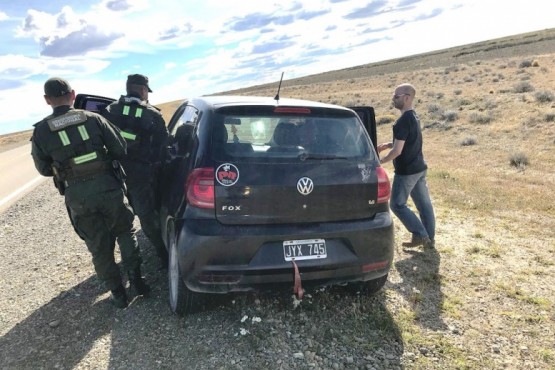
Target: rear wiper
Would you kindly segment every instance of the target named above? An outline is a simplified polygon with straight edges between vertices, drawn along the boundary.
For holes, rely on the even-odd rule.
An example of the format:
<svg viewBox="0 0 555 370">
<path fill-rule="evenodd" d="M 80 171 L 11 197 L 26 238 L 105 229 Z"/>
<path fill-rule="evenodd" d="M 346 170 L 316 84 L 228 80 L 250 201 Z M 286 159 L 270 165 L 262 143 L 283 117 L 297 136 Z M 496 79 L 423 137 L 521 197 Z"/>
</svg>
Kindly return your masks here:
<svg viewBox="0 0 555 370">
<path fill-rule="evenodd" d="M 323 160 L 340 159 L 348 159 L 347 157 L 330 154 L 309 153 L 303 152 L 297 156 L 297 158 L 303 161 L 309 159 L 319 159 Z"/>
</svg>

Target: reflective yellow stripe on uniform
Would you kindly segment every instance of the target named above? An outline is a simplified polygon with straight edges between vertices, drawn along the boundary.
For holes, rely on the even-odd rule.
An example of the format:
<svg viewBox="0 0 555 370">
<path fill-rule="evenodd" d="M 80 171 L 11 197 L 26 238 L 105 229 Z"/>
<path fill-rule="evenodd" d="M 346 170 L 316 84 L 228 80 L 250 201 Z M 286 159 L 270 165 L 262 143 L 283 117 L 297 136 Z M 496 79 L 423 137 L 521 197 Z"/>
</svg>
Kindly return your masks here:
<svg viewBox="0 0 555 370">
<path fill-rule="evenodd" d="M 73 158 L 73 160 L 75 164 L 79 164 L 87 162 L 93 160 L 97 158 L 97 154 L 96 152 L 92 152 L 78 157 Z"/>
<path fill-rule="evenodd" d="M 124 106 L 123 109 L 122 114 L 125 115 L 129 115 L 130 107 L 128 106 Z"/>
<path fill-rule="evenodd" d="M 70 144 L 70 141 L 67 134 L 65 130 L 61 130 L 63 131 L 59 131 L 58 134 L 61 140 L 63 145 L 66 146 Z"/>
<path fill-rule="evenodd" d="M 136 140 L 137 135 L 123 131 L 120 132 L 122 137 L 129 140 Z"/>
<path fill-rule="evenodd" d="M 80 125 L 82 126 L 78 126 L 78 130 L 80 134 L 83 141 L 90 139 L 87 131 L 85 127 L 86 126 Z"/>
<path fill-rule="evenodd" d="M 142 108 L 136 108 L 135 115 L 136 118 L 140 118 L 142 115 L 142 110 L 143 112 Z"/>
</svg>

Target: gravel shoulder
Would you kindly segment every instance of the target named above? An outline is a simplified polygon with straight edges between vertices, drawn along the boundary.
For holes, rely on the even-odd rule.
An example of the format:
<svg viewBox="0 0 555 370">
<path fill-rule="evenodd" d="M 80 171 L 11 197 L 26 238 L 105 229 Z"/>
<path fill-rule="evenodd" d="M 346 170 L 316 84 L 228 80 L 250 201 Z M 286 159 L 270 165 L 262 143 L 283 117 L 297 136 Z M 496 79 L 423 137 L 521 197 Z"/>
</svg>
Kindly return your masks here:
<svg viewBox="0 0 555 370">
<path fill-rule="evenodd" d="M 518 264 L 523 257 L 516 250 L 493 262 L 486 258 L 469 260 L 466 248 L 454 248 L 483 241 L 471 237 L 477 225 L 448 214 L 448 208 L 438 203 L 439 216 L 444 220 L 440 227 L 437 251 L 407 250 L 397 247 L 394 267 L 383 291 L 373 297 L 362 296 L 340 287 L 311 291 L 301 302 L 295 301 L 289 292 L 237 294 L 215 298 L 206 305 L 203 311 L 183 318 L 173 315 L 168 308 L 166 275 L 157 270 L 153 251 L 142 234 L 138 234 L 144 257 L 146 277 L 155 290 L 150 299 L 137 299 L 125 310 L 114 309 L 94 275 L 88 251 L 69 225 L 62 199 L 48 181 L 29 195 L 0 215 L 0 294 L 0 350 L 3 369 L 154 369 L 177 368 L 200 369 L 383 369 L 417 368 L 438 369 L 473 368 L 548 369 L 554 367 L 549 358 L 538 357 L 542 348 L 554 348 L 553 315 L 544 306 L 516 299 L 495 288 L 502 280 L 511 278 L 502 270 Z M 553 297 L 553 271 L 539 276 L 532 276 L 526 287 L 545 281 L 542 296 Z M 398 245 L 406 235 L 397 225 Z M 468 273 L 483 268 L 483 275 Z M 524 242 L 512 235 L 514 244 Z M 540 245 L 549 241 L 536 240 Z"/>
<path fill-rule="evenodd" d="M 194 368 L 205 369 L 329 368 L 373 364 L 378 368 L 386 367 L 399 368 L 403 351 L 399 332 L 385 304 L 384 295 L 369 299 L 355 294 L 347 295 L 340 289 L 329 289 L 312 293 L 297 306 L 289 293 L 258 295 L 253 293 L 218 297 L 207 303 L 204 311 L 185 318 L 179 318 L 170 312 L 167 302 L 166 276 L 156 270 L 156 260 L 143 234 L 139 231 L 139 239 L 146 262 L 143 270 L 155 293 L 148 299 L 136 299 L 125 311 L 113 308 L 94 275 L 88 252 L 82 241 L 73 233 L 63 206 L 63 199 L 46 183 L 0 216 L 0 273 L 2 278 L 0 312 L 0 349 L 4 369 L 56 369 L 120 369 Z M 373 312 L 381 322 L 368 322 L 365 312 Z"/>
</svg>

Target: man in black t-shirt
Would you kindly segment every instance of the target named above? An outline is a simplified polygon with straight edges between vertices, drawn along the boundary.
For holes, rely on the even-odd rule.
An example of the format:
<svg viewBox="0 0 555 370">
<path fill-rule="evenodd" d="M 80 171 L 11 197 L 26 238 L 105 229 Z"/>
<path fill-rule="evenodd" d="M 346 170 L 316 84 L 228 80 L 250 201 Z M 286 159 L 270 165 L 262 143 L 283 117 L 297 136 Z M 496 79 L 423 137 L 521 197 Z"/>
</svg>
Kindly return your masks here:
<svg viewBox="0 0 555 370">
<path fill-rule="evenodd" d="M 395 172 L 392 188 L 390 206 L 394 213 L 412 235 L 411 241 L 402 243 L 405 247 L 412 247 L 422 245 L 426 247 L 435 247 L 435 215 L 426 180 L 427 165 L 423 157 L 422 148 L 423 143 L 420 122 L 413 108 L 413 101 L 415 97 L 415 90 L 413 86 L 405 83 L 398 86 L 395 90 L 392 100 L 395 108 L 401 110 L 401 115 L 393 127 L 393 141 L 377 145 L 378 152 L 388 149 L 392 150 L 381 160 L 382 164 L 393 160 Z M 406 205 L 409 195 L 413 201 L 419 213 L 420 218 Z"/>
</svg>

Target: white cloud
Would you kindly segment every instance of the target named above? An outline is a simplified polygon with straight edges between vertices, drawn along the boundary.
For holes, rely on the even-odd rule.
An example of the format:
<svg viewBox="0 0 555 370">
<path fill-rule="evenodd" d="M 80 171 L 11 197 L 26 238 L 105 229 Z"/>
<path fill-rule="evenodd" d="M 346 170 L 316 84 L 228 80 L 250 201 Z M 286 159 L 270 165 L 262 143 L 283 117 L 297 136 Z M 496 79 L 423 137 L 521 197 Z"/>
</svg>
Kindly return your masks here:
<svg viewBox="0 0 555 370">
<path fill-rule="evenodd" d="M 112 11 L 118 13 L 127 13 L 138 12 L 144 10 L 149 10 L 149 0 L 103 0 L 101 3 L 93 7 L 95 12 L 107 10 Z"/>
<path fill-rule="evenodd" d="M 21 55 L 15 55 L 9 54 L 7 55 L 0 55 L 0 78 L 5 79 L 9 79 L 20 80 L 25 79 L 37 74 L 44 73 L 45 67 L 43 62 L 36 58 L 32 58 Z"/>
<path fill-rule="evenodd" d="M 98 73 L 108 66 L 109 61 L 94 59 L 83 60 L 79 58 L 65 58 L 61 59 L 47 58 L 33 58 L 21 55 L 13 55 L 0 55 L 0 78 L 14 80 L 24 80 L 37 75 L 62 75 L 66 76 L 87 75 Z"/>
<path fill-rule="evenodd" d="M 4 12 L 0 11 L 0 21 L 4 21 L 9 19 L 8 15 Z"/>
<path fill-rule="evenodd" d="M 2 117 L 2 121 L 9 122 L 20 121 L 22 126 L 21 130 L 31 129 L 33 124 L 37 122 L 43 117 L 51 113 L 52 109 L 46 103 L 43 97 L 43 83 L 29 82 L 10 90 L 9 95 L 4 94 L 0 94 L 0 106 L 5 108 Z M 12 109 L 7 109 L 9 107 Z"/>
</svg>

